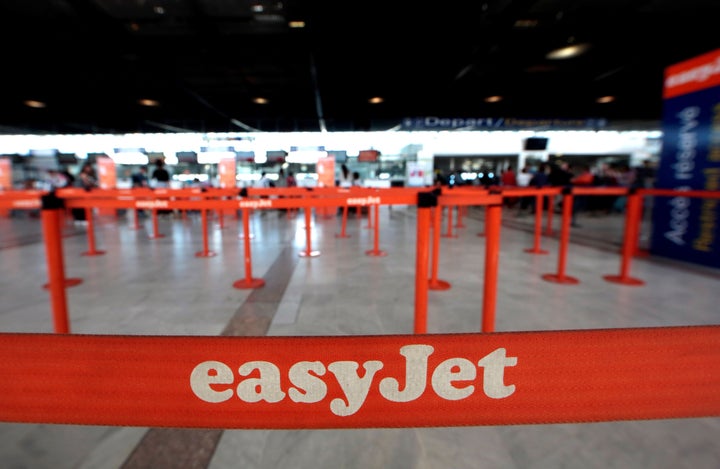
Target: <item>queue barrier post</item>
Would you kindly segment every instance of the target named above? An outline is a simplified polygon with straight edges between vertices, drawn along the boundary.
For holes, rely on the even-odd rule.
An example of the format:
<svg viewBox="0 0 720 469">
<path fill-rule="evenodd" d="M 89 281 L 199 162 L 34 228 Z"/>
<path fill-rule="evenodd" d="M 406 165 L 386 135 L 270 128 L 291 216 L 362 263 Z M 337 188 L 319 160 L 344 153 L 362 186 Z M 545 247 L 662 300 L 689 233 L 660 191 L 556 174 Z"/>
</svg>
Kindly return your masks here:
<svg viewBox="0 0 720 469">
<path fill-rule="evenodd" d="M 50 293 L 51 307 L 55 333 L 66 334 L 70 332 L 67 307 L 66 286 L 61 230 L 61 218 L 65 203 L 52 192 L 41 197 L 41 216 L 49 280 L 48 287 Z"/>
<path fill-rule="evenodd" d="M 437 206 L 432 209 L 431 229 L 433 233 L 432 241 L 431 260 L 431 276 L 427 287 L 432 290 L 446 290 L 451 288 L 451 284 L 444 280 L 438 278 L 439 257 L 440 243 L 441 219 L 441 206 Z"/>
<path fill-rule="evenodd" d="M 484 225 L 484 229 L 486 229 L 487 223 L 487 214 L 486 207 L 485 205 L 481 206 L 481 207 L 483 211 Z M 479 237 L 485 237 L 486 233 L 485 231 L 481 231 L 477 233 L 478 238 Z"/>
<path fill-rule="evenodd" d="M 216 256 L 215 252 L 209 250 L 208 233 L 208 210 L 204 208 L 201 213 L 202 228 L 203 238 L 203 250 L 196 253 L 195 256 L 198 257 L 211 257 Z"/>
<path fill-rule="evenodd" d="M 463 216 L 466 206 L 458 205 L 457 208 L 457 220 L 455 226 L 455 228 L 464 228 L 466 227 L 463 222 Z"/>
<path fill-rule="evenodd" d="M 383 251 L 379 249 L 379 212 L 380 208 L 379 204 L 373 204 L 372 207 L 372 216 L 369 212 L 368 217 L 374 216 L 374 245 L 373 249 L 366 251 L 366 255 L 371 256 L 382 257 L 387 256 L 387 252 Z"/>
<path fill-rule="evenodd" d="M 96 249 L 93 211 L 91 207 L 86 207 L 85 211 L 87 223 L 87 227 L 88 251 L 81 254 L 84 256 L 94 256 L 101 255 L 105 254 L 105 251 L 99 250 Z"/>
<path fill-rule="evenodd" d="M 447 205 L 447 232 L 440 236 L 448 238 L 457 237 L 457 235 L 453 234 L 453 206 L 449 205 Z"/>
<path fill-rule="evenodd" d="M 483 300 L 482 321 L 481 332 L 493 332 L 495 329 L 495 317 L 497 293 L 497 285 L 500 245 L 500 233 L 502 217 L 502 204 L 486 205 L 486 231 L 485 274 L 483 290 Z"/>
<path fill-rule="evenodd" d="M 351 236 L 346 233 L 347 220 L 348 216 L 348 206 L 349 205 L 345 204 L 342 209 L 342 210 L 341 232 L 342 233 L 334 235 L 338 238 L 348 238 Z"/>
<path fill-rule="evenodd" d="M 245 277 L 246 278 L 238 280 L 233 283 L 233 287 L 239 289 L 259 288 L 265 285 L 265 281 L 262 279 L 252 277 L 252 267 L 251 252 L 249 230 L 249 209 L 243 208 L 242 212 L 244 239 L 244 255 Z"/>
<path fill-rule="evenodd" d="M 427 277 L 428 273 L 429 241 L 429 231 L 431 216 L 431 209 L 439 210 L 437 195 L 433 192 L 418 192 L 417 207 L 416 264 L 414 325 L 414 334 L 427 334 L 428 287 Z"/>
<path fill-rule="evenodd" d="M 553 227 L 553 219 L 555 200 L 555 196 L 549 193 L 547 196 L 548 207 L 547 218 L 547 223 L 545 233 L 548 237 L 554 234 Z"/>
<path fill-rule="evenodd" d="M 633 256 L 638 257 L 648 257 L 650 254 L 648 249 L 643 249 L 640 244 L 640 233 L 643 219 L 644 207 L 644 197 L 641 193 L 638 198 L 636 219 L 637 221 L 637 234 L 633 254 Z"/>
<path fill-rule="evenodd" d="M 629 276 L 631 261 L 635 251 L 639 232 L 639 222 L 638 211 L 641 210 L 641 195 L 632 190 L 627 197 L 627 201 L 624 232 L 620 273 L 617 275 L 608 275 L 602 276 L 606 281 L 616 283 L 633 286 L 637 286 L 644 285 L 645 281 Z"/>
<path fill-rule="evenodd" d="M 524 250 L 525 252 L 535 254 L 548 254 L 548 251 L 541 249 L 540 244 L 541 239 L 542 223 L 543 201 L 543 194 L 537 194 L 535 201 L 535 211 L 534 234 L 534 244 L 533 248 L 529 248 Z"/>
<path fill-rule="evenodd" d="M 158 216 L 157 209 L 153 208 L 152 211 L 152 217 L 153 233 L 148 237 L 151 239 L 157 239 L 162 238 L 166 235 L 159 233 L 158 218 Z"/>
<path fill-rule="evenodd" d="M 320 255 L 320 251 L 313 251 L 311 245 L 312 241 L 311 226 L 311 215 L 312 207 L 308 206 L 304 207 L 305 219 L 306 241 L 306 249 L 298 254 L 301 257 L 316 257 Z"/>
<path fill-rule="evenodd" d="M 561 231 L 558 259 L 558 268 L 557 273 L 550 273 L 542 275 L 543 279 L 550 282 L 566 284 L 578 284 L 579 280 L 571 276 L 567 276 L 565 272 L 566 268 L 566 259 L 569 242 L 569 237 L 573 206 L 573 196 L 571 187 L 565 187 L 562 192 L 563 196 Z M 549 214 L 553 211 L 549 209 Z"/>
</svg>

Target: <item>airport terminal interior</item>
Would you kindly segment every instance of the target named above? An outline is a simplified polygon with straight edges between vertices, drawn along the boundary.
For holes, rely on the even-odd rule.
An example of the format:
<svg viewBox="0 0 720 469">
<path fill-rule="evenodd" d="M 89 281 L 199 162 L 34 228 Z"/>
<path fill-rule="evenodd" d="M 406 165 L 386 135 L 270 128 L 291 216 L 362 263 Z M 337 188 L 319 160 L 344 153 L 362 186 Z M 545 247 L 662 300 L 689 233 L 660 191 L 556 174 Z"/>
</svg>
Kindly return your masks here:
<svg viewBox="0 0 720 469">
<path fill-rule="evenodd" d="M 598 411 L 597 401 L 626 392 L 636 405 L 623 406 L 623 416 L 656 402 L 655 388 L 702 412 L 665 417 L 670 406 L 655 406 L 662 418 L 565 419 L 564 406 L 555 420 L 516 424 L 428 425 L 428 413 L 446 417 L 443 405 L 413 415 L 379 412 L 383 425 L 341 428 L 312 427 L 313 413 L 266 414 L 267 426 L 247 428 L 244 401 L 233 426 L 169 426 L 161 410 L 125 414 L 144 425 L 123 425 L 99 411 L 94 424 L 44 419 L 45 415 L 92 407 L 14 405 L 9 399 L 82 399 L 76 389 L 110 367 L 87 365 L 106 352 L 81 356 L 79 371 L 84 380 L 69 392 L 51 392 L 67 371 L 42 347 L 29 347 L 23 356 L 10 347 L 38 332 L 49 341 L 100 340 L 96 336 L 148 337 L 154 346 L 174 335 L 238 346 L 234 353 L 252 355 L 248 340 L 277 344 L 281 338 L 327 338 L 332 344 L 376 336 L 415 337 L 418 306 L 427 307 L 427 335 L 487 341 L 505 337 L 585 337 L 593 331 L 683 330 L 683 347 L 693 347 L 698 329 L 720 332 L 720 191 L 720 0 L 502 0 L 422 2 L 299 0 L 4 0 L 0 2 L 0 41 L 4 44 L 0 80 L 0 327 L 1 341 L 0 380 L 0 469 L 560 469 L 720 469 L 720 398 L 685 398 L 690 392 L 720 389 L 718 349 L 704 344 L 685 354 L 652 341 L 652 366 L 682 363 L 667 373 L 634 373 L 634 387 L 589 380 L 590 373 L 564 373 L 578 386 L 550 396 L 562 405 L 582 385 L 597 394 L 584 410 Z M 571 223 L 556 203 L 543 213 L 541 230 L 529 206 L 503 198 L 498 247 L 488 237 L 489 209 L 480 203 L 434 212 L 431 283 L 447 282 L 448 289 L 431 288 L 418 302 L 418 225 L 426 216 L 417 203 L 381 204 L 375 191 L 423 188 L 445 191 L 521 185 L 504 179 L 509 169 L 539 173 L 546 162 L 558 169 L 569 163 L 577 176 L 591 169 L 599 185 L 639 192 L 645 204 L 634 218 L 628 205 L 584 205 Z M 248 201 L 246 190 L 281 184 L 292 171 L 300 188 L 362 185 L 368 207 L 346 213 L 336 208 L 283 209 L 260 197 L 252 208 L 234 211 Z M 111 191 L 122 208 L 92 207 L 92 224 L 65 207 L 40 209 L 38 194 L 69 182 L 57 170 L 68 169 L 79 182 L 86 166 L 98 176 L 85 187 L 92 192 Z M 152 191 L 232 189 L 231 210 L 210 212 L 206 225 L 197 209 L 159 208 L 168 200 L 135 200 L 143 167 Z M 623 356 L 592 368 L 635 372 L 631 355 Z M 137 361 L 111 361 L 130 370 L 127 387 L 142 387 Z M 57 329 L 58 291 L 65 291 L 68 331 Z M 64 213 L 56 236 L 44 225 L 49 211 Z M 65 282 L 57 282 L 57 250 L 49 250 L 60 239 Z M 650 189 L 706 191 L 689 195 L 647 195 Z M 171 170 L 168 182 L 151 176 L 159 160 Z M 20 368 L 34 358 L 58 375 Z M 487 303 L 493 304 L 492 330 L 483 330 Z M 447 387 L 465 368 L 447 365 Z M 483 409 L 462 416 L 506 419 Z M 295 419 L 291 428 L 273 429 L 275 419 Z M 708 366 L 684 366 L 687 358 L 707 358 Z M 497 288 L 486 272 L 497 258 Z M 341 172 L 341 164 L 359 175 L 350 182 Z M 239 289 L 250 276 L 264 284 Z M 191 391 L 154 387 L 173 396 Z M 87 397 L 91 403 L 108 398 L 108 392 Z M 554 187 L 572 192 L 568 179 Z M 421 425 L 397 424 L 402 417 Z"/>
<path fill-rule="evenodd" d="M 367 215 L 348 214 L 344 239 L 340 214 L 315 211 L 311 219 L 312 248 L 320 253 L 313 258 L 299 255 L 307 249 L 304 215 L 280 210 L 255 210 L 249 217 L 253 277 L 265 279 L 265 287 L 237 290 L 232 283 L 245 277 L 242 218 L 231 213 L 210 219 L 207 239 L 215 257 L 195 257 L 204 248 L 199 214 L 161 216 L 158 227 L 163 238 L 151 239 L 153 229 L 150 217 L 143 217 L 135 230 L 132 211 L 98 218 L 95 227 L 97 248 L 105 254 L 88 257 L 87 227 L 67 221 L 62 225 L 66 276 L 83 282 L 66 290 L 71 332 L 79 334 L 281 336 L 413 334 L 417 208 L 412 205 L 381 206 L 378 220 L 379 246 L 386 256 L 370 256 L 375 240 Z M 502 426 L 309 430 L 238 430 L 153 428 L 17 423 L 0 423 L 0 455 L 3 467 L 22 468 L 293 468 L 429 468 L 433 467 L 478 468 L 634 467 L 711 469 L 720 466 L 720 417 Z M 567 274 L 580 280 L 574 285 L 546 282 L 541 275 L 557 271 L 559 214 L 554 217 L 554 233 L 541 237 L 542 255 L 524 252 L 535 243 L 531 215 L 505 208 L 501 231 L 495 328 L 497 332 L 647 327 L 718 324 L 718 271 L 657 257 L 635 257 L 631 275 L 646 282 L 641 287 L 606 282 L 602 275 L 618 273 L 624 216 L 620 213 L 601 216 L 580 215 L 567 251 Z M 437 276 L 451 284 L 450 290 L 430 290 L 428 296 L 428 333 L 472 333 L 480 331 L 485 250 L 483 207 L 468 207 L 459 220 L 443 214 Z M 0 329 L 4 332 L 52 332 L 41 221 L 26 210 L 0 220 Z M 649 227 L 644 222 L 640 237 L 646 243 Z"/>
</svg>

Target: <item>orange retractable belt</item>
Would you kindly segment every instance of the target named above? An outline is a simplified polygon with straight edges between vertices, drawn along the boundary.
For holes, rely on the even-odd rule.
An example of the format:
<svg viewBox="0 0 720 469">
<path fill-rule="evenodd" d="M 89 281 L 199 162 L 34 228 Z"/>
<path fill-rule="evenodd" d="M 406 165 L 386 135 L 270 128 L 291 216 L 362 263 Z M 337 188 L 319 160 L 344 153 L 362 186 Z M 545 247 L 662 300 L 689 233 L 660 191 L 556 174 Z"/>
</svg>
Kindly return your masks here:
<svg viewBox="0 0 720 469">
<path fill-rule="evenodd" d="M 269 429 L 363 428 L 556 423 L 720 416 L 720 325 L 652 328 L 498 333 L 328 337 L 223 337 L 0 334 L 0 417 L 1 421 L 136 426 Z"/>
</svg>

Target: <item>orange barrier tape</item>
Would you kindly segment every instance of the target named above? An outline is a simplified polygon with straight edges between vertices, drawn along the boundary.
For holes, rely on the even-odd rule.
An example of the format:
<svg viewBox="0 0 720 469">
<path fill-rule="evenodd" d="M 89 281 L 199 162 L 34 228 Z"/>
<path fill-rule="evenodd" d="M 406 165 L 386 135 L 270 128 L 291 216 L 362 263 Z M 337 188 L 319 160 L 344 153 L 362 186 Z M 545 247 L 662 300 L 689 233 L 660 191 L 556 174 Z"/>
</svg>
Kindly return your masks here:
<svg viewBox="0 0 720 469">
<path fill-rule="evenodd" d="M 112 336 L 25 334 L 0 334 L 0 417 L 1 421 L 130 426 L 272 429 L 361 428 L 529 424 L 720 416 L 720 326 L 679 327 L 468 334 L 326 337 L 262 337 Z"/>
</svg>

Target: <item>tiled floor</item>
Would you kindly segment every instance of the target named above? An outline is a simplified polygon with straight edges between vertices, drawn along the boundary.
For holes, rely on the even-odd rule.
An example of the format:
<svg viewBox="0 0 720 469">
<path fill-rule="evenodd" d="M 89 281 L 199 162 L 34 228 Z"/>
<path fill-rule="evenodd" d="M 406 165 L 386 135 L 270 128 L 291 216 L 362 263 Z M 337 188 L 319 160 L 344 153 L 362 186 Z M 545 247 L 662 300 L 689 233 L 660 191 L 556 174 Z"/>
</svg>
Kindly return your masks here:
<svg viewBox="0 0 720 469">
<path fill-rule="evenodd" d="M 314 216 L 312 248 L 320 251 L 319 257 L 305 258 L 297 255 L 305 249 L 304 217 L 289 218 L 282 212 L 253 213 L 251 220 L 253 276 L 268 280 L 265 287 L 254 290 L 233 289 L 232 282 L 245 277 L 239 222 L 229 215 L 222 230 L 212 221 L 208 247 L 219 255 L 205 258 L 194 255 L 203 249 L 199 217 L 160 219 L 160 230 L 167 237 L 149 240 L 150 222 L 145 220 L 141 230 L 133 230 L 129 219 L 103 219 L 96 232 L 97 245 L 107 253 L 101 256 L 82 256 L 88 246 L 83 228 L 67 226 L 64 241 L 66 276 L 84 279 L 82 284 L 67 290 L 72 332 L 82 333 L 197 335 L 342 335 L 412 333 L 416 223 L 414 207 L 381 208 L 379 245 L 388 255 L 380 258 L 364 254 L 373 247 L 373 230 L 367 229 L 367 218 L 349 218 L 347 230 L 350 238 L 338 238 L 340 217 Z M 479 468 L 720 468 L 720 417 L 674 420 L 484 427 L 284 431 L 246 430 L 212 431 L 0 423 L 0 466 L 10 468 L 208 467 L 213 468 Z M 601 276 L 619 272 L 622 216 L 578 219 L 582 227 L 573 230 L 566 273 L 581 280 L 577 286 L 544 282 L 540 275 L 557 271 L 557 237 L 543 237 L 541 246 L 551 252 L 544 256 L 523 252 L 534 243 L 530 218 L 507 213 L 502 231 L 496 327 L 498 331 L 720 324 L 720 274 L 650 258 L 633 260 L 632 275 L 646 281 L 646 286 L 632 287 L 605 282 Z M 24 217 L 0 220 L 0 331 L 52 332 L 48 294 L 42 287 L 47 278 L 39 220 Z M 482 210 L 470 209 L 455 237 L 441 239 L 438 277 L 453 284 L 450 290 L 428 292 L 428 332 L 472 332 L 480 331 L 484 253 Z"/>
</svg>

